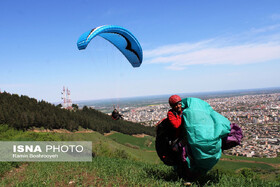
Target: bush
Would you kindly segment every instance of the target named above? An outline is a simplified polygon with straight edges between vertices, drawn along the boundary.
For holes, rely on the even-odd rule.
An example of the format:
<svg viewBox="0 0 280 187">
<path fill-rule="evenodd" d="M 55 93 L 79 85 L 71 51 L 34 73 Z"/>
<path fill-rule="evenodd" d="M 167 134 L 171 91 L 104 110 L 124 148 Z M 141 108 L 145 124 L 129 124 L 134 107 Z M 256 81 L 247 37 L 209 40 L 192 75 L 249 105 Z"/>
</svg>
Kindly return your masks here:
<svg viewBox="0 0 280 187">
<path fill-rule="evenodd" d="M 255 172 L 248 168 L 243 168 L 245 169 L 240 170 L 240 174 L 246 178 L 255 178 L 256 174 Z"/>
</svg>

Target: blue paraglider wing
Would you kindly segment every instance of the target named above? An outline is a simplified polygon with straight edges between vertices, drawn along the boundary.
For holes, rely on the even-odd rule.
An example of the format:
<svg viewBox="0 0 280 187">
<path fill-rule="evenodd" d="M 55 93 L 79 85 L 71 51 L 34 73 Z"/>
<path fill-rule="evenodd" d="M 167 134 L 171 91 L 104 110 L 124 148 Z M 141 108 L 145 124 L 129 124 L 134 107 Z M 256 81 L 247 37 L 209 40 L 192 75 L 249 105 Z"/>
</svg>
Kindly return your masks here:
<svg viewBox="0 0 280 187">
<path fill-rule="evenodd" d="M 107 40 L 111 43 L 118 48 L 131 64 L 134 67 L 138 67 L 142 64 L 143 54 L 142 49 L 138 41 L 133 35 L 133 34 L 124 28 L 123 28 L 119 26 L 105 25 L 106 26 L 101 26 L 93 29 L 81 35 L 77 42 L 77 46 L 79 50 L 86 49 L 87 46 L 92 39 L 96 36 L 100 36 Z"/>
</svg>

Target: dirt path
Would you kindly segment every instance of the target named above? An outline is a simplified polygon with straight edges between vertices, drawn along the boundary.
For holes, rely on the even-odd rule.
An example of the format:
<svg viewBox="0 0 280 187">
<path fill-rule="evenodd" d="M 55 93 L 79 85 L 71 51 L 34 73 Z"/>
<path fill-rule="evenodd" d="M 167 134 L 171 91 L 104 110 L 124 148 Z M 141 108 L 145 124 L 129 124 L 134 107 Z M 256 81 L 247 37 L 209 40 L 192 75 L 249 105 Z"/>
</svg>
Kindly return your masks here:
<svg viewBox="0 0 280 187">
<path fill-rule="evenodd" d="M 143 133 L 144 134 L 133 134 L 132 136 L 140 138 L 144 138 L 145 136 L 149 136 L 147 135 Z M 114 134 L 115 133 L 119 133 L 115 131 L 111 131 L 108 133 L 104 133 L 104 136 L 108 136 Z"/>
<path fill-rule="evenodd" d="M 112 131 L 108 133 L 104 133 L 104 136 L 108 136 L 116 133 L 118 132 Z"/>
<path fill-rule="evenodd" d="M 132 135 L 132 136 L 140 138 L 144 138 L 145 136 L 149 136 L 143 133 L 141 134 L 136 134 Z"/>
<path fill-rule="evenodd" d="M 91 130 L 87 130 L 72 132 L 65 129 L 52 129 L 54 130 L 45 129 L 39 130 L 41 129 L 33 129 L 35 130 L 31 130 L 29 131 L 38 133 L 43 132 L 48 132 L 63 133 L 71 133 L 69 134 L 74 133 L 92 133 L 96 131 Z"/>
<path fill-rule="evenodd" d="M 225 158 L 221 158 L 220 160 L 225 161 L 236 162 L 240 162 L 251 163 L 264 164 L 269 165 L 277 169 L 278 169 L 280 168 L 280 164 L 269 163 L 265 162 L 258 161 L 244 160 L 238 160 Z"/>
</svg>

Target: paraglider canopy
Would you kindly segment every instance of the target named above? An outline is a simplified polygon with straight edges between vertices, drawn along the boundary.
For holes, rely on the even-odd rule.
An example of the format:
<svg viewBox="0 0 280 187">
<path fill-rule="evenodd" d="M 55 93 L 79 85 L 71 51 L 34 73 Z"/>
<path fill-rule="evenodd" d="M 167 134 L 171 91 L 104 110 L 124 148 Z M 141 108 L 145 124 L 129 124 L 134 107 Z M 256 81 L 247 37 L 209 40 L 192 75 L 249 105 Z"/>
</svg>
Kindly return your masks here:
<svg viewBox="0 0 280 187">
<path fill-rule="evenodd" d="M 110 25 L 107 25 L 103 26 L 97 27 L 89 31 L 88 31 L 81 35 L 77 42 L 77 46 L 79 50 L 81 50 L 86 49 L 86 48 L 91 40 L 96 36 L 100 36 L 108 41 L 118 48 L 131 64 L 134 67 L 138 67 L 141 65 L 143 58 L 143 54 L 142 49 L 140 44 L 136 38 L 131 32 L 124 28 L 119 26 Z"/>
</svg>

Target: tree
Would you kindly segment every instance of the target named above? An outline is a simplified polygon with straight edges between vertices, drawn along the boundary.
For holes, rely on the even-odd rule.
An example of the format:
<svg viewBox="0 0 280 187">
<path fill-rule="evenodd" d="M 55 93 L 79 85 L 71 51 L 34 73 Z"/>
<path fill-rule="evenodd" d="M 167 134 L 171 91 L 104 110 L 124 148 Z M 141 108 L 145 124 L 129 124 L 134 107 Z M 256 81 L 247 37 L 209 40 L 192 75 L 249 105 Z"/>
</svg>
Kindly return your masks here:
<svg viewBox="0 0 280 187">
<path fill-rule="evenodd" d="M 72 106 L 74 110 L 78 110 L 78 108 L 79 108 L 77 104 L 72 104 Z"/>
<path fill-rule="evenodd" d="M 55 107 L 62 108 L 62 104 L 59 104 Z"/>
</svg>

